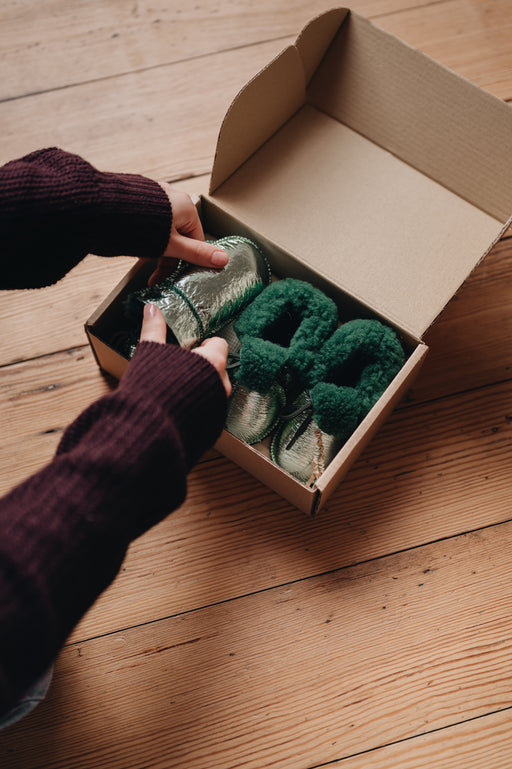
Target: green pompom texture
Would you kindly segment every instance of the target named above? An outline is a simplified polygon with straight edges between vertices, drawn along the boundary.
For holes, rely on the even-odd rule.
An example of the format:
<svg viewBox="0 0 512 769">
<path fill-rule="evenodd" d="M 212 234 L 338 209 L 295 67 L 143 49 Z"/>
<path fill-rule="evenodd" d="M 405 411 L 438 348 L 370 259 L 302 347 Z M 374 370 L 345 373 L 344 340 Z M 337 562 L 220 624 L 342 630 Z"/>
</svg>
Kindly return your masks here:
<svg viewBox="0 0 512 769">
<path fill-rule="evenodd" d="M 335 303 L 322 292 L 304 281 L 288 278 L 271 284 L 243 311 L 235 325 L 235 330 L 241 341 L 241 359 L 238 380 L 249 389 L 266 393 L 274 380 L 285 373 L 291 374 L 299 385 L 305 385 L 319 350 L 329 336 L 335 331 L 337 323 L 337 309 Z"/>
<path fill-rule="evenodd" d="M 392 329 L 376 320 L 358 319 L 344 323 L 325 343 L 310 374 L 311 396 L 315 419 L 320 428 L 326 433 L 347 439 L 381 396 L 405 362 L 405 354 L 397 335 Z"/>
</svg>

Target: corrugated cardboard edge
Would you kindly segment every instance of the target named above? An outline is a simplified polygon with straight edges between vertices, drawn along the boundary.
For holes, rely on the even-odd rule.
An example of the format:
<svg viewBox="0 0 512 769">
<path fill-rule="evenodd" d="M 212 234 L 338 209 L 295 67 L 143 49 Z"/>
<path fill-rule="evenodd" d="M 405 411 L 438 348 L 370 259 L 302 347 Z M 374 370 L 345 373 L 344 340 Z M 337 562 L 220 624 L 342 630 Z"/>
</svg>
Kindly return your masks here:
<svg viewBox="0 0 512 769">
<path fill-rule="evenodd" d="M 321 14 L 304 27 L 295 44 L 286 48 L 244 86 L 234 98 L 225 116 L 219 132 L 209 188 L 210 195 L 284 124 L 305 102 L 307 85 L 319 63 L 349 12 L 348 8 L 339 8 Z"/>
</svg>

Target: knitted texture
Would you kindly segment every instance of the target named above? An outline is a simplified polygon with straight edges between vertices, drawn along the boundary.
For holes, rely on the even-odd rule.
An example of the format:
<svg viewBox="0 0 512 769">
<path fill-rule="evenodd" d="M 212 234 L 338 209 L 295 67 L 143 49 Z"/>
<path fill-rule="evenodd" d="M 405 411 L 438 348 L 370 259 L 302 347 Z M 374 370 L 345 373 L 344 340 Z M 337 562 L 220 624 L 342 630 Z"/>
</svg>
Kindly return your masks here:
<svg viewBox="0 0 512 769">
<path fill-rule="evenodd" d="M 1 500 L 0 515 L 0 713 L 5 712 L 26 687 L 46 669 L 78 620 L 118 573 L 129 543 L 183 502 L 186 492 L 186 473 L 204 451 L 211 446 L 221 432 L 225 417 L 227 396 L 214 366 L 197 354 L 168 345 L 146 342 L 140 344 L 118 388 L 91 405 L 65 432 L 52 462 Z"/>
<path fill-rule="evenodd" d="M 88 407 L 64 433 L 55 457 L 47 466 L 12 490 L 0 503 L 0 715 L 4 714 L 34 681 L 48 668 L 73 627 L 117 574 L 130 542 L 181 504 L 186 495 L 186 473 L 221 432 L 226 412 L 226 395 L 218 373 L 202 356 L 175 347 L 148 342 L 140 344 L 118 388 Z M 134 175 L 101 173 L 79 157 L 54 149 L 38 151 L 0 168 L 0 228 L 2 264 L 0 283 L 1 288 L 25 288 L 51 285 L 89 252 L 159 257 L 168 243 L 172 214 L 168 196 L 156 182 Z"/>
<path fill-rule="evenodd" d="M 337 326 L 337 309 L 333 301 L 320 291 L 308 283 L 294 279 L 285 279 L 269 285 L 243 312 L 234 327 L 241 341 L 241 358 L 238 379 L 246 388 L 266 393 L 274 380 L 286 372 L 293 376 L 298 386 L 305 383 L 320 347 Z"/>
<path fill-rule="evenodd" d="M 323 346 L 310 374 L 311 396 L 315 421 L 324 432 L 346 439 L 381 396 L 405 362 L 405 354 L 398 338 L 393 330 L 376 320 L 358 319 L 346 323 L 336 330 Z"/>
<path fill-rule="evenodd" d="M 155 182 L 138 175 L 102 173 L 80 157 L 55 148 L 50 148 L 32 153 L 0 168 L 0 231 L 2 267 L 0 274 L 0 288 L 34 288 L 52 284 L 61 278 L 89 252 L 104 256 L 119 254 L 155 258 L 161 256 L 169 240 L 172 216 L 168 194 Z"/>
</svg>

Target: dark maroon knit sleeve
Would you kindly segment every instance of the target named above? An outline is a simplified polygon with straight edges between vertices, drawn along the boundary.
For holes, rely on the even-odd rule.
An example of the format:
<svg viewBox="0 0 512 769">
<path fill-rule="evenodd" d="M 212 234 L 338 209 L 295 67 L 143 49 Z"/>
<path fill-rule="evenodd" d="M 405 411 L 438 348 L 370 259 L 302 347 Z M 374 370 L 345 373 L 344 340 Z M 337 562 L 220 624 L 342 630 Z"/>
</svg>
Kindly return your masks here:
<svg viewBox="0 0 512 769">
<path fill-rule="evenodd" d="M 158 183 L 139 175 L 106 173 L 101 172 L 79 156 L 53 148 L 38 151 L 0 167 L 0 288 L 33 288 L 49 285 L 60 279 L 88 253 L 104 256 L 123 255 L 156 258 L 163 254 L 169 239 L 172 216 L 170 202 L 165 192 Z"/>
<path fill-rule="evenodd" d="M 186 495 L 186 474 L 203 452 L 215 442 L 225 422 L 226 396 L 220 377 L 212 365 L 201 356 L 174 346 L 147 342 L 140 344 L 118 388 L 89 406 L 65 432 L 52 463 L 14 489 L 0 502 L 0 714 L 4 712 L 50 664 L 75 624 L 117 574 L 130 542 L 181 504 Z"/>
</svg>

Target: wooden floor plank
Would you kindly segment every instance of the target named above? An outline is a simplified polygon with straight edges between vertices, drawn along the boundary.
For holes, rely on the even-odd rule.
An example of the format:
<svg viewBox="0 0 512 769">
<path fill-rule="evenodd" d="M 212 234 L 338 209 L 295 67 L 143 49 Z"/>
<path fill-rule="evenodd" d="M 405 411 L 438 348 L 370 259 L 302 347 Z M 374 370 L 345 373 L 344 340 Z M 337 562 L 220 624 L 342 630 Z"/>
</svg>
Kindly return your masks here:
<svg viewBox="0 0 512 769">
<path fill-rule="evenodd" d="M 3 138 L 0 154 L 0 163 L 42 146 L 55 144 L 84 155 L 98 166 L 115 171 L 139 171 L 165 180 L 210 172 L 217 133 L 226 110 L 237 91 L 287 44 L 296 38 L 292 36 L 201 58 L 87 83 L 4 103 L 0 120 Z M 457 65 L 457 71 L 503 98 L 512 98 L 512 77 L 505 76 L 512 71 L 512 48 L 508 45 L 511 28 L 500 20 L 499 10 L 505 8 L 506 0 L 489 0 L 484 7 L 491 10 L 492 28 L 479 24 L 461 31 L 459 20 L 462 13 L 467 17 L 469 0 L 453 0 L 434 4 L 431 19 L 436 20 L 447 5 L 452 10 L 439 20 L 437 39 L 445 40 L 435 52 L 440 62 Z M 428 39 L 423 39 L 423 20 L 427 10 L 418 15 L 407 19 L 406 32 L 414 20 L 417 37 L 410 32 L 405 39 L 428 49 Z M 379 18 L 381 26 L 385 20 L 390 31 L 401 33 L 401 13 Z M 462 55 L 454 58 L 455 32 Z M 451 31 L 443 38 L 441 32 L 447 22 Z"/>
<path fill-rule="evenodd" d="M 88 256 L 57 284 L 40 289 L 7 291 L 0 292 L 0 327 L 2 331 L 0 345 L 0 366 L 49 354 L 88 343 L 83 326 L 87 319 L 134 264 L 135 259 L 127 257 L 112 259 Z"/>
<path fill-rule="evenodd" d="M 84 84 L 3 103 L 0 118 L 3 141 L 0 147 L 0 163 L 41 147 L 55 145 L 82 155 L 99 168 L 112 171 L 139 172 L 158 179 L 173 180 L 210 172 L 219 128 L 228 106 L 241 87 L 287 45 L 285 40 L 279 40 L 157 68 Z"/>
<path fill-rule="evenodd" d="M 504 416 L 504 409 L 512 406 L 511 384 L 488 391 L 486 402 L 472 397 L 440 404 L 436 411 L 421 406 L 414 417 L 411 411 L 397 413 L 366 451 L 316 520 L 312 521 L 225 459 L 200 464 L 191 474 L 188 501 L 176 513 L 132 545 L 118 581 L 103 595 L 75 631 L 75 639 L 87 638 L 117 627 L 125 627 L 307 577 L 417 546 L 466 531 L 492 525 L 511 518 L 512 421 Z"/>
<path fill-rule="evenodd" d="M 305 769 L 512 706 L 511 677 L 512 522 L 479 532 L 383 559 L 66 648 L 59 659 L 50 697 L 34 714 L 7 733 L 0 744 L 2 769 L 17 767 L 138 769 L 226 767 Z"/>
<path fill-rule="evenodd" d="M 333 765 L 331 769 L 433 769 L 480 769 L 485 766 L 494 769 L 505 769 L 509 766 L 512 753 L 512 710 L 506 709 L 499 712 L 405 741 L 347 759 Z M 331 768 L 328 764 L 325 769 Z"/>
<path fill-rule="evenodd" d="M 119 577 L 78 626 L 59 659 L 49 699 L 29 718 L 0 737 L 1 769 L 162 769 L 186 767 L 311 769 L 321 766 L 392 769 L 508 767 L 512 713 L 511 680 L 512 409 L 511 240 L 503 240 L 478 268 L 426 335 L 432 351 L 411 393 L 362 456 L 320 516 L 313 522 L 213 450 L 191 473 L 187 503 L 132 545 Z M 156 178 L 206 183 L 220 121 L 235 92 L 298 32 L 303 22 L 328 5 L 322 0 L 283 3 L 218 0 L 199 3 L 104 0 L 50 1 L 9 0 L 0 7 L 0 48 L 5 76 L 0 87 L 2 137 L 0 162 L 45 144 L 57 144 L 82 154 L 104 169 L 144 172 Z M 66 424 L 91 400 L 109 389 L 84 342 L 82 323 L 132 261 L 89 258 L 58 286 L 41 292 L 5 293 L 0 297 L 2 388 L 0 392 L 1 488 L 6 489 L 50 458 Z M 351 7 L 503 98 L 512 99 L 511 23 L 508 0 L 353 0 Z"/>
<path fill-rule="evenodd" d="M 55 356 L 47 356 L 3 369 L 0 387 L 0 431 L 2 438 L 0 445 L 0 465 L 1 489 L 3 493 L 49 461 L 65 427 L 96 398 L 109 391 L 110 387 L 95 364 L 92 353 L 87 346 L 72 350 L 67 350 Z"/>
<path fill-rule="evenodd" d="M 512 305 L 512 238 L 506 238 L 499 243 L 472 274 L 426 333 L 424 338 L 430 349 L 424 365 L 408 396 L 409 401 L 424 400 L 466 390 L 471 390 L 489 383 L 503 381 L 510 378 L 512 370 L 512 315 L 509 309 Z"/>
<path fill-rule="evenodd" d="M 78 628 L 76 637 L 82 638 L 147 621 L 291 581 L 479 527 L 491 525 L 510 517 L 512 460 L 512 385 L 510 381 L 473 392 L 399 409 L 372 442 L 316 521 L 311 521 L 230 462 L 212 453 L 190 475 L 188 500 L 180 510 L 132 545 L 120 578 L 100 600 Z M 14 367 L 6 368 L 0 412 L 2 419 L 1 479 L 4 491 L 51 458 L 63 429 L 90 400 L 108 389 L 86 349 L 62 354 L 59 378 L 55 377 L 54 359 L 43 358 L 21 365 L 25 376 L 10 378 Z"/>
<path fill-rule="evenodd" d="M 0 84 L 0 100 L 18 98 L 26 94 L 46 91 L 202 56 L 221 51 L 297 34 L 310 19 L 334 6 L 327 0 L 311 0 L 306 4 L 295 0 L 276 4 L 274 0 L 263 0 L 256 4 L 248 0 L 196 3 L 179 2 L 154 4 L 144 0 L 128 3 L 123 0 L 76 0 L 72 3 L 62 0 L 47 0 L 42 4 L 27 0 L 9 0 L 0 5 L 0 54 L 4 76 Z M 423 5 L 425 0 L 353 0 L 350 8 L 366 16 L 381 15 Z"/>
</svg>

